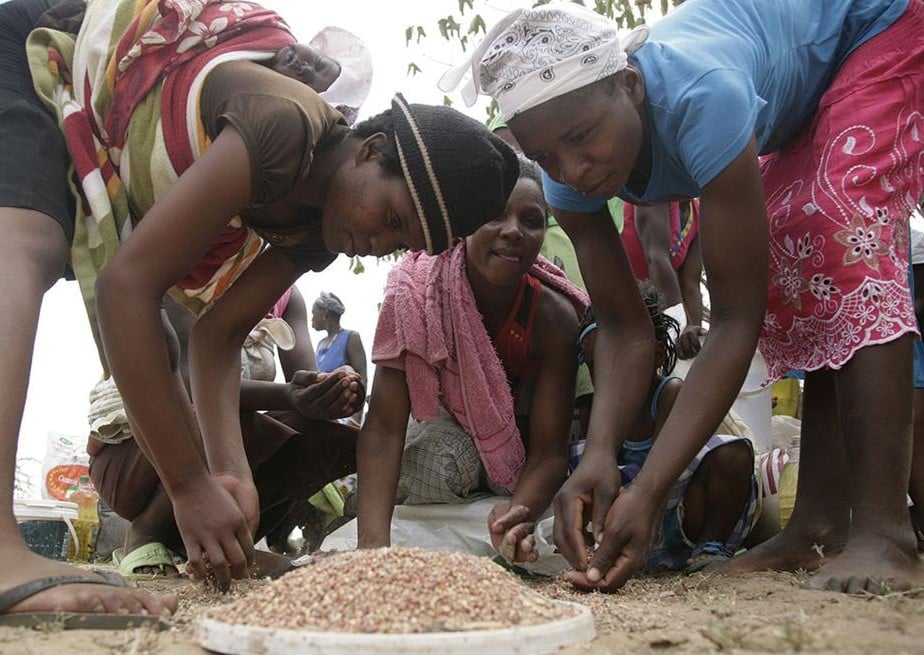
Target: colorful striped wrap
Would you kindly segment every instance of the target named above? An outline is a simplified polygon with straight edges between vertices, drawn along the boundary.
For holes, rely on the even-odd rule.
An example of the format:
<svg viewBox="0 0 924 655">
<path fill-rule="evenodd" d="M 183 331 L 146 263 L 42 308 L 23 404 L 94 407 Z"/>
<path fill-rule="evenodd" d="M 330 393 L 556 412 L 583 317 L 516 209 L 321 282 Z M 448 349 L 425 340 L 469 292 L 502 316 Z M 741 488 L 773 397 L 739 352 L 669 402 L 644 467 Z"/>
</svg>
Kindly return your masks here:
<svg viewBox="0 0 924 655">
<path fill-rule="evenodd" d="M 78 37 L 44 28 L 31 33 L 26 47 L 37 93 L 58 117 L 73 164 L 72 189 L 78 197 L 78 212 L 72 259 L 104 368 L 108 370 L 100 343 L 95 310 L 95 283 L 98 275 L 139 220 L 210 144 L 200 116 L 199 98 L 207 74 L 220 63 L 236 59 L 265 59 L 295 40 L 280 16 L 253 3 L 211 0 L 90 0 Z M 200 263 L 171 290 L 171 295 L 198 315 L 220 296 L 259 253 L 264 242 L 235 216 L 216 240 Z"/>
</svg>

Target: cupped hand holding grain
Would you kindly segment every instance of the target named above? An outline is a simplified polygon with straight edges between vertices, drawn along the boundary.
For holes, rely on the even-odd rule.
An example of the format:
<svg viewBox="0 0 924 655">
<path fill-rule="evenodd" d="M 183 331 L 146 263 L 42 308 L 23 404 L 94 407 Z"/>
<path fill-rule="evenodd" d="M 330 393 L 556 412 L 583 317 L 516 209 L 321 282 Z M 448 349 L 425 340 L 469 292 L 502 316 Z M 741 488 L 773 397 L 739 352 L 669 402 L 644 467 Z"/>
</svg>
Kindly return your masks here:
<svg viewBox="0 0 924 655">
<path fill-rule="evenodd" d="M 639 570 L 644 566 L 659 527 L 663 501 L 633 485 L 622 489 L 607 513 L 602 532 L 602 538 L 597 540 L 597 547 L 589 554 L 585 548 L 585 557 L 590 558 L 585 571 L 572 571 L 565 576 L 576 588 L 586 591 L 612 592 L 619 589 Z"/>
<path fill-rule="evenodd" d="M 536 524 L 530 520 L 530 510 L 526 506 L 509 502 L 495 504 L 488 516 L 488 526 L 492 543 L 495 549 L 509 562 L 534 562 L 539 558 L 535 548 L 535 539 L 533 533 Z"/>
<path fill-rule="evenodd" d="M 588 563 L 587 550 L 584 535 L 588 521 L 592 522 L 592 535 L 598 544 L 602 539 L 607 514 L 620 491 L 621 478 L 615 454 L 586 452 L 575 471 L 564 483 L 554 499 L 554 542 L 559 551 L 577 571 L 585 571 Z"/>
<path fill-rule="evenodd" d="M 304 418 L 331 420 L 349 416 L 361 408 L 365 393 L 358 373 L 347 365 L 329 373 L 313 371 L 297 371 L 289 384 L 290 403 Z"/>
</svg>

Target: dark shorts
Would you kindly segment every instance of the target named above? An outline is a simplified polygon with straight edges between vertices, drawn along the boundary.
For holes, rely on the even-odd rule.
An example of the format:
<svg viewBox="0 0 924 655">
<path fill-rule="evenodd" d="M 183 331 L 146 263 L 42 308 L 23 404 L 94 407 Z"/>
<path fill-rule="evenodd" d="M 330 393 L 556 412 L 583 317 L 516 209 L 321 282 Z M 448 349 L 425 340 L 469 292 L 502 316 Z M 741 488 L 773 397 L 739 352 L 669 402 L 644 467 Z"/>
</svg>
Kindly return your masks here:
<svg viewBox="0 0 924 655">
<path fill-rule="evenodd" d="M 14 207 L 36 210 L 49 216 L 60 224 L 69 244 L 73 239 L 75 220 L 75 204 L 66 182 L 69 159 L 64 139 L 53 116 L 43 105 L 34 91 L 25 53 L 25 39 L 38 17 L 53 4 L 47 0 L 14 0 L 0 5 L 0 145 L 0 207 Z"/>
</svg>

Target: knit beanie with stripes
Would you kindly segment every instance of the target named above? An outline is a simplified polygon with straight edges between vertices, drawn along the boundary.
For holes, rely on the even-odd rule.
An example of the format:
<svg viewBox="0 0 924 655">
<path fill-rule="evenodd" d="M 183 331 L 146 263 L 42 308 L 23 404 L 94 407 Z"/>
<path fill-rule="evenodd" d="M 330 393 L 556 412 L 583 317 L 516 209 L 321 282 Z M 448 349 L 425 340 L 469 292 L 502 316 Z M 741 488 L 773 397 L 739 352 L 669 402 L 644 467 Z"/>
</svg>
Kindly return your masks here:
<svg viewBox="0 0 924 655">
<path fill-rule="evenodd" d="M 464 238 L 483 225 L 504 213 L 508 196 L 518 180 L 519 168 L 516 154 L 507 144 L 493 134 L 481 123 L 449 107 L 407 103 L 400 93 L 392 100 L 392 117 L 398 154 L 403 173 L 422 223 L 428 253 L 435 254 L 447 249 L 456 238 Z"/>
</svg>

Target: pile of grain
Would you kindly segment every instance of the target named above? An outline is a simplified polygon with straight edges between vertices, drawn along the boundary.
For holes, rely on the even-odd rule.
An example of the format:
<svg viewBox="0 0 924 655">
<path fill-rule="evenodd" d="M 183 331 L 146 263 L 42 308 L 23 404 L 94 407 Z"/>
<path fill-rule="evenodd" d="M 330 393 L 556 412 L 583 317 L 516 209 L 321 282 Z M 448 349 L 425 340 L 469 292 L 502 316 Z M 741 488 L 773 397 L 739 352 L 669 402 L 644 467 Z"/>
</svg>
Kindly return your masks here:
<svg viewBox="0 0 924 655">
<path fill-rule="evenodd" d="M 222 622 L 280 629 L 361 633 L 415 633 L 495 629 L 538 624 L 573 616 L 574 611 L 529 589 L 514 576 L 485 558 L 457 553 L 394 548 L 356 551 L 331 556 L 296 570 L 213 613 L 211 617 Z"/>
</svg>

